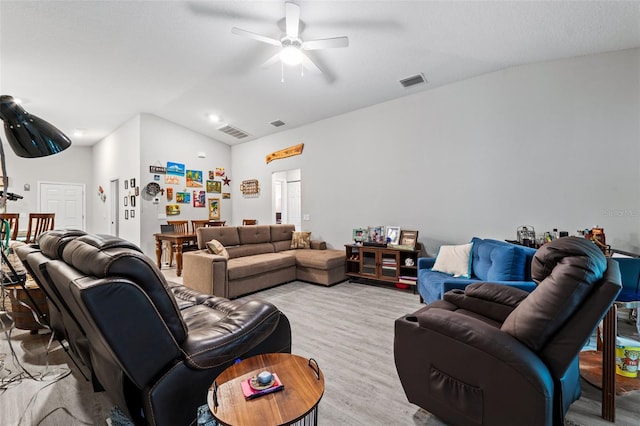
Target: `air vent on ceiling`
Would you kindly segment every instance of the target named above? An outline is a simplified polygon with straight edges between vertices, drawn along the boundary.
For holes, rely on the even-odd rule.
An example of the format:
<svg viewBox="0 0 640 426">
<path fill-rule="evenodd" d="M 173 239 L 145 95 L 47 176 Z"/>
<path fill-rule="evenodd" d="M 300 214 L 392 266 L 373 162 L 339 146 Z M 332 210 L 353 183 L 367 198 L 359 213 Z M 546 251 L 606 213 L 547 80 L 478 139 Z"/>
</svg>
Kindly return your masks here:
<svg viewBox="0 0 640 426">
<path fill-rule="evenodd" d="M 279 127 L 284 125 L 286 124 L 282 121 L 280 120 L 276 120 L 269 123 L 275 127 Z"/>
<path fill-rule="evenodd" d="M 426 79 L 424 77 L 422 73 L 411 76 L 410 76 L 399 81 L 402 86 L 406 88 L 414 85 L 426 83 Z"/>
<path fill-rule="evenodd" d="M 225 125 L 218 128 L 216 129 L 218 130 L 229 135 L 234 137 L 238 139 L 241 139 L 249 136 L 249 134 L 241 130 L 236 128 L 229 125 Z"/>
</svg>

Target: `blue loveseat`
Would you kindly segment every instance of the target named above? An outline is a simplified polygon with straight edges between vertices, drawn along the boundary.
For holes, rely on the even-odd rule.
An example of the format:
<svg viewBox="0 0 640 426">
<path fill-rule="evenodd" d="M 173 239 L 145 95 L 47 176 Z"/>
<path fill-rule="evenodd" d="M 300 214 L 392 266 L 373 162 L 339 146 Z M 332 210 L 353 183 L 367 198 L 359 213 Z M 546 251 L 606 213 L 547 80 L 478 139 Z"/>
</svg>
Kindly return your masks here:
<svg viewBox="0 0 640 426">
<path fill-rule="evenodd" d="M 471 271 L 470 278 L 454 277 L 452 275 L 432 270 L 436 258 L 418 258 L 418 280 L 417 284 L 418 290 L 424 302 L 428 304 L 440 299 L 445 292 L 457 288 L 463 288 L 474 282 L 490 282 L 504 284 L 531 292 L 536 287 L 531 277 L 531 262 L 536 250 L 532 248 L 517 245 L 498 240 L 475 238 L 471 240 L 473 244 L 470 257 L 471 263 Z"/>
</svg>

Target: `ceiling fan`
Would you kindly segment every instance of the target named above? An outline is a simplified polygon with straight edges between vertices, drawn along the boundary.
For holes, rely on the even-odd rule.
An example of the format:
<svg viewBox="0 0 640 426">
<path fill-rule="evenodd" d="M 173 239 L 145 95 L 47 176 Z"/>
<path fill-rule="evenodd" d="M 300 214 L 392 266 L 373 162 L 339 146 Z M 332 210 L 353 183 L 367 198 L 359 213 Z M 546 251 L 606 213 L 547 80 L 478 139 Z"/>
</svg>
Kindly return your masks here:
<svg viewBox="0 0 640 426">
<path fill-rule="evenodd" d="M 300 22 L 300 8 L 298 4 L 291 2 L 285 2 L 285 23 L 286 33 L 280 40 L 255 33 L 235 27 L 232 28 L 232 33 L 238 35 L 254 39 L 258 41 L 276 46 L 281 47 L 280 51 L 263 63 L 262 67 L 267 67 L 278 61 L 288 65 L 297 65 L 301 64 L 308 69 L 320 73 L 323 71 L 303 52 L 309 50 L 317 50 L 329 48 L 333 48 L 348 47 L 349 42 L 348 37 L 344 36 L 303 41 L 299 36 Z"/>
</svg>

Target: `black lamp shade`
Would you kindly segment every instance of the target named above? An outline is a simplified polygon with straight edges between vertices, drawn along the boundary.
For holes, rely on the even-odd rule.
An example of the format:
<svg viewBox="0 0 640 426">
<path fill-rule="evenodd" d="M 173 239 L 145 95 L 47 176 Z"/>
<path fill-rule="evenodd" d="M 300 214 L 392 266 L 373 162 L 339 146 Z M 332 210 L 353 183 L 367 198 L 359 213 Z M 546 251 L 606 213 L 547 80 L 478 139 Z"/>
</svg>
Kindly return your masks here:
<svg viewBox="0 0 640 426">
<path fill-rule="evenodd" d="M 12 96 L 2 95 L 0 98 L 0 118 L 4 123 L 5 134 L 10 145 L 14 152 L 20 157 L 31 158 L 41 157 L 56 154 L 66 149 L 71 145 L 71 141 L 67 136 L 54 126 L 47 122 L 27 112 L 19 105 L 15 101 Z"/>
</svg>

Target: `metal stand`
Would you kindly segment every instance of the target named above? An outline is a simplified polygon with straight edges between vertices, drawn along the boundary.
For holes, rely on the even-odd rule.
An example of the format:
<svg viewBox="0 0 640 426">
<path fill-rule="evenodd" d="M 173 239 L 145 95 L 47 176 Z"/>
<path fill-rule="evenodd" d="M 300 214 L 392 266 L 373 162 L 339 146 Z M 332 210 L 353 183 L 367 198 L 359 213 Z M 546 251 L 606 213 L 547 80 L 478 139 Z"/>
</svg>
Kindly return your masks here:
<svg viewBox="0 0 640 426">
<path fill-rule="evenodd" d="M 10 262 L 5 252 L 4 248 L 3 246 L 0 250 L 2 258 L 2 263 L 5 263 L 9 268 L 11 273 L 11 277 L 9 277 L 10 282 L 5 283 L 4 277 L 7 277 L 7 275 L 3 273 L 2 286 L 4 288 L 6 284 L 13 285 L 18 284 L 26 294 L 28 298 L 32 305 L 32 307 L 38 316 L 39 322 L 43 325 L 48 324 L 48 320 L 46 314 L 44 314 L 35 301 L 33 297 L 26 287 L 25 283 L 27 279 L 20 279 L 17 272 L 13 266 Z M 18 281 L 14 281 L 14 277 L 19 279 L 16 280 Z"/>
</svg>

